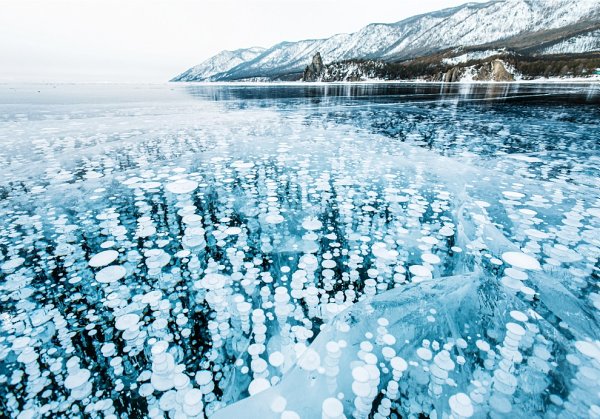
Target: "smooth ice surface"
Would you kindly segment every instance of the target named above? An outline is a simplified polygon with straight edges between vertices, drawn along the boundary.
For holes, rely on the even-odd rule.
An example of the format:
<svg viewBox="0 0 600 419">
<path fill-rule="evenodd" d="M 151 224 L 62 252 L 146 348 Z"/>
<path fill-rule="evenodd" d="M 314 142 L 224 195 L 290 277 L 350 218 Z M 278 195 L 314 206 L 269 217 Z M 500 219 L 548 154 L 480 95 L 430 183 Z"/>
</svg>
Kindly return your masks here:
<svg viewBox="0 0 600 419">
<path fill-rule="evenodd" d="M 598 274 L 600 250 L 600 98 L 597 85 L 428 85 L 218 86 L 0 86 L 0 394 L 2 414 L 13 417 L 367 418 L 400 417 L 598 417 L 600 413 L 600 347 Z"/>
</svg>

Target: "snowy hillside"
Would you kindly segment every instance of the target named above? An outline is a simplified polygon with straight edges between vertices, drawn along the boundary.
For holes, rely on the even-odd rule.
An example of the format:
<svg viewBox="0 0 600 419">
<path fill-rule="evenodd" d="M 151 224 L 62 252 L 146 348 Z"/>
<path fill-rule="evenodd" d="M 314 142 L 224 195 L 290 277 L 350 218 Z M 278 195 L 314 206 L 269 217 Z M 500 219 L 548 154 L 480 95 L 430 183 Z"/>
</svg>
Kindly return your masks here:
<svg viewBox="0 0 600 419">
<path fill-rule="evenodd" d="M 496 50 L 485 50 L 483 51 L 476 51 L 465 53 L 460 55 L 442 59 L 443 64 L 451 65 L 455 65 L 465 63 L 469 61 L 485 59 L 502 53 L 506 51 Z"/>
<path fill-rule="evenodd" d="M 600 0 L 579 0 L 575 8 L 571 0 L 495 0 L 485 3 L 470 3 L 457 7 L 412 17 L 393 24 L 371 24 L 352 34 L 339 34 L 327 39 L 307 40 L 296 42 L 282 42 L 243 62 L 227 63 L 225 70 L 210 72 L 206 65 L 201 73 L 188 70 L 189 75 L 179 80 L 235 80 L 259 77 L 279 76 L 299 72 L 310 62 L 312 56 L 319 51 L 326 63 L 352 59 L 381 59 L 391 61 L 426 55 L 447 49 L 462 46 L 473 46 L 501 41 L 513 37 L 560 28 L 586 21 L 600 20 Z"/>
<path fill-rule="evenodd" d="M 573 24 L 583 20 L 600 19 L 600 0 L 583 0 L 577 2 L 577 7 L 573 6 L 572 0 L 508 0 L 506 1 L 496 1 L 483 4 L 469 4 L 447 11 L 423 15 L 411 25 L 404 25 L 401 21 L 397 26 L 404 31 L 396 44 L 387 50 L 383 57 L 404 57 L 456 46 L 469 46 L 490 43 L 522 34 L 558 28 Z"/>
<path fill-rule="evenodd" d="M 258 47 L 251 47 L 253 48 L 240 49 L 233 51 L 223 51 L 198 65 L 191 68 L 173 79 L 172 81 L 186 81 L 209 80 L 213 75 L 227 71 L 236 66 L 242 63 L 253 59 L 264 52 L 264 48 Z"/>
<path fill-rule="evenodd" d="M 543 53 L 548 54 L 553 54 L 576 53 L 595 51 L 600 51 L 600 30 L 596 30 L 591 32 L 572 37 L 561 42 L 555 44 L 542 50 Z"/>
</svg>

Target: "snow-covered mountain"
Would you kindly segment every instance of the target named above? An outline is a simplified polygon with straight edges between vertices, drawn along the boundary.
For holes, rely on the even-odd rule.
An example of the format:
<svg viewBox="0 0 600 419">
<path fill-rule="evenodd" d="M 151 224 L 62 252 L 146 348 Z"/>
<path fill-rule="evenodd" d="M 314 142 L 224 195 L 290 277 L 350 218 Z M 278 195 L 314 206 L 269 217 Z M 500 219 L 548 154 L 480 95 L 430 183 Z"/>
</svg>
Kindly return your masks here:
<svg viewBox="0 0 600 419">
<path fill-rule="evenodd" d="M 416 16 L 391 24 L 371 24 L 352 34 L 339 34 L 326 39 L 304 40 L 297 42 L 282 42 L 243 62 L 237 62 L 233 65 L 222 63 L 226 70 L 211 72 L 207 69 L 198 76 L 192 76 L 192 69 L 188 70 L 189 75 L 179 80 L 236 80 L 263 77 L 279 77 L 300 72 L 309 63 L 316 52 L 320 52 L 325 62 L 334 62 L 352 59 L 375 59 L 393 61 L 418 57 L 452 48 L 473 46 L 494 43 L 525 35 L 576 25 L 581 22 L 600 21 L 600 0 L 502 0 L 494 0 L 486 3 L 468 3 L 461 6 Z M 577 45 L 590 44 L 587 40 Z"/>
<path fill-rule="evenodd" d="M 543 49 L 541 52 L 545 54 L 554 54 L 577 53 L 597 51 L 600 51 L 600 30 L 596 30 L 580 34 L 563 40 L 553 45 Z"/>
<path fill-rule="evenodd" d="M 245 49 L 240 49 L 233 51 L 223 51 L 205 61 L 200 64 L 193 67 L 171 80 L 174 81 L 189 81 L 204 80 L 209 81 L 213 75 L 225 72 L 245 62 L 252 60 L 265 51 L 265 48 L 257 47 L 252 47 Z"/>
</svg>

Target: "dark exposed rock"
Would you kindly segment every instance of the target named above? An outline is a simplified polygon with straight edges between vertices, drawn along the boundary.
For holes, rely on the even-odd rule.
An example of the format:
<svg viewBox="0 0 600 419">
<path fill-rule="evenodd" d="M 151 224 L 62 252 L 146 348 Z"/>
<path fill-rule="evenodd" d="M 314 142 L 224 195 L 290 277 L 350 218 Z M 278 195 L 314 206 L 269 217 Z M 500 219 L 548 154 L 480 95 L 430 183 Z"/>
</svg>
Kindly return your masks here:
<svg viewBox="0 0 600 419">
<path fill-rule="evenodd" d="M 461 78 L 464 71 L 461 67 L 454 67 L 447 71 L 443 80 L 447 82 L 455 82 L 460 81 L 460 77 Z"/>
<path fill-rule="evenodd" d="M 452 65 L 444 61 L 466 52 L 453 50 L 434 56 L 417 58 L 401 62 L 390 62 L 379 60 L 346 60 L 323 65 L 319 55 L 305 70 L 302 80 L 329 82 L 343 81 L 394 80 L 415 80 L 441 82 L 459 82 L 463 79 L 471 79 L 477 81 L 490 81 L 509 82 L 515 80 L 515 75 L 524 80 L 530 80 L 540 77 L 583 77 L 593 74 L 600 66 L 600 52 L 581 54 L 558 54 L 546 56 L 523 55 L 507 50 L 486 58 L 470 60 L 466 62 Z M 298 80 L 302 74 L 296 73 L 285 80 Z"/>
<path fill-rule="evenodd" d="M 321 81 L 328 82 L 342 81 L 347 82 L 366 81 L 376 79 L 381 79 L 381 74 L 385 66 L 385 63 L 381 61 L 369 60 L 350 60 L 346 61 L 332 63 L 325 66 Z"/>
<path fill-rule="evenodd" d="M 505 67 L 504 63 L 499 60 L 494 60 L 492 63 L 492 69 L 491 80 L 496 81 L 515 81 L 514 75 L 509 72 Z"/>
<path fill-rule="evenodd" d="M 470 66 L 456 66 L 448 70 L 443 77 L 443 81 L 448 82 L 459 82 L 467 72 L 471 72 L 473 81 L 490 81 L 507 82 L 515 80 L 514 75 L 507 70 L 503 61 L 497 59 Z"/>
<path fill-rule="evenodd" d="M 320 81 L 323 75 L 324 70 L 325 68 L 319 51 L 313 56 L 312 63 L 307 66 L 304 71 L 302 81 L 311 82 Z"/>
</svg>

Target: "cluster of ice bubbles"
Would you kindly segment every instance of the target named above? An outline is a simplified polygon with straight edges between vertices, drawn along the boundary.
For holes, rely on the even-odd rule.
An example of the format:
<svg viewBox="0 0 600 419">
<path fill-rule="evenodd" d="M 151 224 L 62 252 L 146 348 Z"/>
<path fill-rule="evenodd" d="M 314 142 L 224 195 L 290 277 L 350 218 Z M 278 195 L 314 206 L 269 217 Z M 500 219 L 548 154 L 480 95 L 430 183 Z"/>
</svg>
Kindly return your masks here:
<svg viewBox="0 0 600 419">
<path fill-rule="evenodd" d="M 152 160 L 143 141 L 124 150 L 136 164 L 116 171 L 112 147 L 86 163 L 81 171 L 98 174 L 76 180 L 65 176 L 55 156 L 61 141 L 41 146 L 52 166 L 42 175 L 23 179 L 24 187 L 10 190 L 0 209 L 0 297 L 2 304 L 0 332 L 0 406 L 4 415 L 23 419 L 56 416 L 183 418 L 221 417 L 330 418 L 438 417 L 600 417 L 600 367 L 598 263 L 600 252 L 600 196 L 596 190 L 567 187 L 561 182 L 543 182 L 461 165 L 430 152 L 341 126 L 328 131 L 270 115 L 250 121 L 241 113 L 226 136 L 213 139 L 211 126 L 181 133 L 182 140 L 160 134 L 154 144 L 167 160 Z M 521 170 L 544 161 L 520 159 Z M 196 138 L 207 150 L 186 149 Z M 82 198 L 76 202 L 60 197 L 66 191 Z"/>
</svg>

